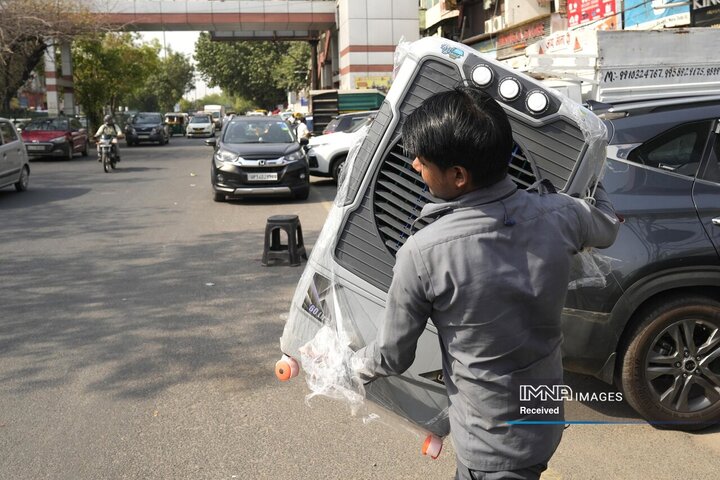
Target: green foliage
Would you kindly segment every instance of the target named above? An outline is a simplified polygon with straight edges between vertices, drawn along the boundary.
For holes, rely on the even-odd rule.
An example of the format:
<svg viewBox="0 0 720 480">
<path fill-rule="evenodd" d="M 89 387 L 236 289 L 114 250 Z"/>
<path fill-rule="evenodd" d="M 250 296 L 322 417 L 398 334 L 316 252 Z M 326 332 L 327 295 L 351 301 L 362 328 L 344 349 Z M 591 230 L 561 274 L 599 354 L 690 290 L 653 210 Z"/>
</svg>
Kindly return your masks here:
<svg viewBox="0 0 720 480">
<path fill-rule="evenodd" d="M 91 14 L 86 3 L 80 0 L 0 0 L 0 110 L 9 110 L 11 100 L 26 81 L 30 79 L 36 66 L 40 63 L 47 48 L 46 40 L 51 38 L 59 42 L 71 40 L 78 35 L 103 29 L 101 17 Z"/>
<path fill-rule="evenodd" d="M 73 50 L 75 90 L 79 102 L 83 107 L 93 126 L 98 124 L 107 106 L 111 112 L 115 112 L 119 106 L 128 104 L 130 100 L 138 95 L 138 91 L 144 86 L 145 82 L 159 68 L 158 45 L 137 44 L 137 36 L 129 33 L 109 33 L 96 37 L 88 37 L 80 39 L 73 44 Z"/>
<path fill-rule="evenodd" d="M 143 111 L 150 111 L 171 112 L 182 96 L 193 88 L 194 68 L 190 62 L 184 55 L 168 50 L 167 55 L 160 60 L 156 70 L 150 74 L 142 87 L 135 92 L 135 96 L 129 100 L 129 107 Z"/>
<path fill-rule="evenodd" d="M 296 42 L 253 42 L 249 41 L 227 42 L 212 42 L 208 33 L 202 33 L 196 43 L 195 54 L 198 69 L 211 86 L 218 86 L 232 95 L 247 99 L 256 106 L 271 109 L 276 105 L 285 102 L 285 91 L 290 90 L 297 90 L 307 85 L 307 70 L 310 57 L 310 50 L 308 44 Z"/>
</svg>

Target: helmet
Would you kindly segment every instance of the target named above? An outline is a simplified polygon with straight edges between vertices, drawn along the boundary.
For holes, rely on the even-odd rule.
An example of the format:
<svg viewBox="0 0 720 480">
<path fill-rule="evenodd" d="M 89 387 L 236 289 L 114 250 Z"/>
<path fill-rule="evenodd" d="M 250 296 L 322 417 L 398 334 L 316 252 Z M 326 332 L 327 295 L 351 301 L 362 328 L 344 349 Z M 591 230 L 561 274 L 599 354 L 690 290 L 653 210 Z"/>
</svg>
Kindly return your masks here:
<svg viewBox="0 0 720 480">
<path fill-rule="evenodd" d="M 293 116 L 294 118 L 299 120 L 304 118 L 303 114 L 299 112 L 297 112 L 293 114 Z"/>
<path fill-rule="evenodd" d="M 114 120 L 113 116 L 108 114 L 104 118 L 104 123 L 112 125 L 113 123 L 114 125 Z"/>
</svg>

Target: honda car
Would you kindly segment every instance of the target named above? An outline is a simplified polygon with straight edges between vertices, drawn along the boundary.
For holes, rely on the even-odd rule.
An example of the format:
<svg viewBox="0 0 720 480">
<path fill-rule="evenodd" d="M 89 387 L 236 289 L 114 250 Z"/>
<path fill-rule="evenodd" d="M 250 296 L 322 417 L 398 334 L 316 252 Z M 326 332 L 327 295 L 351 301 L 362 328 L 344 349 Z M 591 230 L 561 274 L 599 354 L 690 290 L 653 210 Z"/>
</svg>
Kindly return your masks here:
<svg viewBox="0 0 720 480">
<path fill-rule="evenodd" d="M 254 196 L 287 196 L 303 200 L 308 198 L 310 188 L 308 162 L 302 146 L 307 140 L 298 141 L 286 122 L 280 116 L 243 116 L 232 118 L 222 131 L 218 139 L 207 139 L 206 144 L 214 147 L 211 165 L 211 179 L 215 201 L 223 201 L 229 197 L 234 198 Z"/>
</svg>

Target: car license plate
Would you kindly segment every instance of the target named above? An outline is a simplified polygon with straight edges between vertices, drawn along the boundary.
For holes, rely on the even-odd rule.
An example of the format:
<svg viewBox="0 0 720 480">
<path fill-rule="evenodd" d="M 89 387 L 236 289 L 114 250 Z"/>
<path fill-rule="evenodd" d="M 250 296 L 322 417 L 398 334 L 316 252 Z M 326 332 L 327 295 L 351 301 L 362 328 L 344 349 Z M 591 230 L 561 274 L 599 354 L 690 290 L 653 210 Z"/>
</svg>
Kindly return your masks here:
<svg viewBox="0 0 720 480">
<path fill-rule="evenodd" d="M 29 150 L 36 151 L 40 151 L 45 150 L 45 147 L 41 145 L 27 145 L 27 149 Z"/>
<path fill-rule="evenodd" d="M 138 134 L 138 137 L 141 138 L 148 138 L 149 136 L 149 134 Z"/>
<path fill-rule="evenodd" d="M 278 174 L 273 172 L 274 173 L 248 173 L 248 181 L 276 181 L 278 178 Z"/>
</svg>

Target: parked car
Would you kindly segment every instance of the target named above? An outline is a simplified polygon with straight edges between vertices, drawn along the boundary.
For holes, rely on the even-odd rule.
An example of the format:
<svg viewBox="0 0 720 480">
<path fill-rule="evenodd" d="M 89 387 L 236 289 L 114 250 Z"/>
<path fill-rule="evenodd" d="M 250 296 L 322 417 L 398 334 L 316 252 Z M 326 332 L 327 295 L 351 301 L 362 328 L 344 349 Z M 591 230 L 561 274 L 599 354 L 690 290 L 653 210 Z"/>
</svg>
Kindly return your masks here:
<svg viewBox="0 0 720 480">
<path fill-rule="evenodd" d="M 600 252 L 609 260 L 610 270 L 605 288 L 588 287 L 570 291 L 563 318 L 565 367 L 569 370 L 592 375 L 621 388 L 628 403 L 646 419 L 687 430 L 697 429 L 720 420 L 720 163 L 720 96 L 713 99 L 683 99 L 639 103 L 625 107 L 616 105 L 607 111 L 608 116 L 619 117 L 606 121 L 609 131 L 608 163 L 603 183 L 617 211 L 625 219 L 614 246 Z"/>
<path fill-rule="evenodd" d="M 211 162 L 211 181 L 214 192 L 214 200 L 220 202 L 229 197 L 268 196 L 291 196 L 297 199 L 303 200 L 308 198 L 310 188 L 307 158 L 302 147 L 306 140 L 298 141 L 285 121 L 280 116 L 235 116 L 223 129 L 218 139 L 208 139 L 205 143 L 215 148 Z"/>
<path fill-rule="evenodd" d="M 187 128 L 187 138 L 198 137 L 215 137 L 215 126 L 212 118 L 209 114 L 199 113 L 190 118 Z"/>
<path fill-rule="evenodd" d="M 4 118 L 0 118 L 0 188 L 13 185 L 18 192 L 26 191 L 29 183 L 30 169 L 28 162 L 28 156 L 23 142 L 11 121 Z"/>
<path fill-rule="evenodd" d="M 89 146 L 89 138 L 88 131 L 82 125 L 78 119 L 70 117 L 45 117 L 33 119 L 22 128 L 22 138 L 28 153 L 29 157 L 41 157 L 45 156 L 60 157 L 68 160 L 72 159 L 75 153 L 80 153 L 84 156 L 88 156 Z"/>
<path fill-rule="evenodd" d="M 308 159 L 311 175 L 321 177 L 331 177 L 337 183 L 343 171 L 348 154 L 353 145 L 360 140 L 364 128 L 370 124 L 375 116 L 373 111 L 373 114 L 356 123 L 352 128 L 346 131 L 314 137 L 310 138 L 308 145 Z"/>
<path fill-rule="evenodd" d="M 377 111 L 366 111 L 362 112 L 357 112 L 342 114 L 338 115 L 331 120 L 322 131 L 323 135 L 339 132 L 348 131 L 358 123 L 365 121 L 368 117 L 376 115 Z"/>
<path fill-rule="evenodd" d="M 131 116 L 125 127 L 126 146 L 131 146 L 136 145 L 142 142 L 157 142 L 160 146 L 169 143 L 170 139 L 170 135 L 168 127 L 165 123 L 162 114 L 158 112 L 141 112 Z"/>
</svg>

